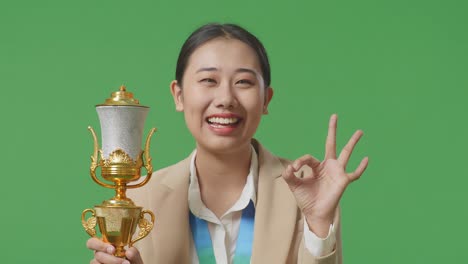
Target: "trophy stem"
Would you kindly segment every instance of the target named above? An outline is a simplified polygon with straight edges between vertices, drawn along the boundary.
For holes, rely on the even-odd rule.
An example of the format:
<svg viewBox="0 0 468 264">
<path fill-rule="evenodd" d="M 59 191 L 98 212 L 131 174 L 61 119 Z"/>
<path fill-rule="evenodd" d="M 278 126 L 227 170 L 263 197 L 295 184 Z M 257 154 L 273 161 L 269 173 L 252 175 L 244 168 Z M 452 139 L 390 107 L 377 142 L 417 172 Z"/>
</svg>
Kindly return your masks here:
<svg viewBox="0 0 468 264">
<path fill-rule="evenodd" d="M 118 245 L 116 246 L 115 247 L 115 256 L 122 258 L 125 258 L 125 249 L 123 245 Z"/>
<path fill-rule="evenodd" d="M 127 198 L 126 193 L 127 188 L 126 184 L 119 181 L 119 182 L 116 183 L 115 190 L 116 194 L 114 198 L 115 200 L 120 201 L 125 200 L 129 200 L 131 199 Z"/>
</svg>

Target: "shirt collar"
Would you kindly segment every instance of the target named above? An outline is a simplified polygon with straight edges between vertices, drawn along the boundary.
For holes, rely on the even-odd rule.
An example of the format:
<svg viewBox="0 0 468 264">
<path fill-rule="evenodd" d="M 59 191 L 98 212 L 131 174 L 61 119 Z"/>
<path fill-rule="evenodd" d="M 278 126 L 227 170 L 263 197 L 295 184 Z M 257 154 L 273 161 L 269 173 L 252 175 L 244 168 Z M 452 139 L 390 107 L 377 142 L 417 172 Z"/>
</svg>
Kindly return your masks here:
<svg viewBox="0 0 468 264">
<path fill-rule="evenodd" d="M 196 216 L 211 221 L 219 221 L 215 215 L 205 206 L 201 198 L 200 188 L 195 164 L 196 151 L 195 149 L 190 162 L 190 182 L 188 190 L 189 207 L 192 213 Z M 250 168 L 246 183 L 238 200 L 234 204 L 223 216 L 235 211 L 240 211 L 247 207 L 251 199 L 256 206 L 256 204 L 258 177 L 258 156 L 253 146 L 251 146 L 251 155 Z"/>
</svg>

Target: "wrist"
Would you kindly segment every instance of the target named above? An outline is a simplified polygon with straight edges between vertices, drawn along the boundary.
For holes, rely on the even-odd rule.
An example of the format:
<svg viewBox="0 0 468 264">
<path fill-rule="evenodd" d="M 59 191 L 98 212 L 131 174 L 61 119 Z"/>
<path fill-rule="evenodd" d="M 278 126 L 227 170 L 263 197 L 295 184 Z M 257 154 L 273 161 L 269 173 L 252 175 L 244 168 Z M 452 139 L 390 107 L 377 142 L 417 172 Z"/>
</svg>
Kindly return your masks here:
<svg viewBox="0 0 468 264">
<path fill-rule="evenodd" d="M 307 223 L 309 230 L 322 239 L 327 237 L 329 233 L 330 227 L 333 222 L 333 217 L 318 218 L 305 215 L 305 219 Z"/>
</svg>

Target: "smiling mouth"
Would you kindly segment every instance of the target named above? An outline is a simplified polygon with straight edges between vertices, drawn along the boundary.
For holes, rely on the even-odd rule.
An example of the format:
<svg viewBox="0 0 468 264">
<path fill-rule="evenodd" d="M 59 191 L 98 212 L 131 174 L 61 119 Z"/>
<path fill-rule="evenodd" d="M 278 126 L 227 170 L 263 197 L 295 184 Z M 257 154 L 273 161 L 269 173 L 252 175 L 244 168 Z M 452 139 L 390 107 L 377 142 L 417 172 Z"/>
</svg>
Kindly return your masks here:
<svg viewBox="0 0 468 264">
<path fill-rule="evenodd" d="M 234 117 L 225 117 L 227 118 L 221 117 L 209 117 L 208 119 L 207 117 L 207 122 L 211 125 L 215 127 L 231 127 L 237 125 L 241 120 L 240 118 Z"/>
</svg>

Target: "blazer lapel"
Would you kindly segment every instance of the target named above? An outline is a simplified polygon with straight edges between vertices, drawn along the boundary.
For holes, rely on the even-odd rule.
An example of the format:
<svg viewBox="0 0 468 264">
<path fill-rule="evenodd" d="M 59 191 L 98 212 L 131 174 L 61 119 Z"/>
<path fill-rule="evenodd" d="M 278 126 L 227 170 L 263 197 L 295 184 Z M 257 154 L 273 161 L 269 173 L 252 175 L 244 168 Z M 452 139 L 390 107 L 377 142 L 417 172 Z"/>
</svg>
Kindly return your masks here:
<svg viewBox="0 0 468 264">
<path fill-rule="evenodd" d="M 259 155 L 259 178 L 257 192 L 257 197 L 252 262 L 253 264 L 272 263 L 287 263 L 290 248 L 293 242 L 298 210 L 295 199 L 288 186 L 281 176 L 284 166 L 278 157 L 274 156 L 261 146 L 258 142 L 253 141 Z"/>
<path fill-rule="evenodd" d="M 155 258 L 154 263 L 191 263 L 191 256 L 190 251 L 192 242 L 188 218 L 189 209 L 188 203 L 189 169 L 190 157 L 163 171 L 158 177 L 163 176 L 163 180 L 158 184 L 153 186 L 151 193 L 148 193 L 150 200 L 150 206 L 156 215 L 155 226 L 155 231 L 152 236 L 152 241 L 154 245 L 154 254 Z"/>
</svg>

